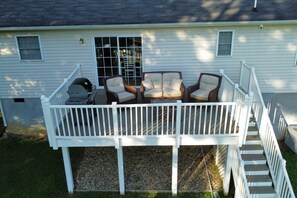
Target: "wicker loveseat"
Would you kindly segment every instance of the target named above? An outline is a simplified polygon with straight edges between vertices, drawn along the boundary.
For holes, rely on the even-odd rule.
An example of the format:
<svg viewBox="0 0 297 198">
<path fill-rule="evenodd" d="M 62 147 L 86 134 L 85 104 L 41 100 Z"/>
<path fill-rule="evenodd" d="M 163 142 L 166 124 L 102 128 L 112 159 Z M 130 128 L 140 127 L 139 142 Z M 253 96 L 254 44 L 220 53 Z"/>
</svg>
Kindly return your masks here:
<svg viewBox="0 0 297 198">
<path fill-rule="evenodd" d="M 179 100 L 183 100 L 185 87 L 182 81 L 182 76 L 181 72 L 175 71 L 165 71 L 159 72 L 145 72 L 143 73 L 141 85 L 140 90 L 143 102 L 149 102 L 153 99 L 166 99 Z"/>
</svg>

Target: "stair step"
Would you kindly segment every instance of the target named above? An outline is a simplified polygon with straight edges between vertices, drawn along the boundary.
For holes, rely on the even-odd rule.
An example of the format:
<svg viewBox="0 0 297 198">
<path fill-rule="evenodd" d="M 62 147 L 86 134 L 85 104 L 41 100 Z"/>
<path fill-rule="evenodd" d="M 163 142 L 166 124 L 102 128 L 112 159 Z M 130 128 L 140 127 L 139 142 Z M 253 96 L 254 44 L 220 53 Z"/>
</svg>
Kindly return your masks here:
<svg viewBox="0 0 297 198">
<path fill-rule="evenodd" d="M 269 186 L 252 186 L 250 187 L 249 187 L 251 195 L 254 197 L 263 197 L 268 198 L 272 197 L 274 198 L 276 194 L 275 195 L 275 191 L 273 187 Z M 258 196 L 255 196 L 256 195 Z"/>
<path fill-rule="evenodd" d="M 248 131 L 257 131 L 258 133 L 258 128 L 255 126 L 249 126 L 248 129 Z"/>
<path fill-rule="evenodd" d="M 264 152 L 263 146 L 259 144 L 254 144 L 256 145 L 251 144 L 253 145 L 244 145 L 240 148 L 241 154 L 263 154 Z"/>
<path fill-rule="evenodd" d="M 255 126 L 249 126 L 248 128 L 247 135 L 258 135 L 259 133 L 258 132 L 258 128 Z"/>
<path fill-rule="evenodd" d="M 259 164 L 257 165 L 245 165 L 244 167 L 246 175 L 268 175 L 269 173 L 269 169 L 267 165 L 265 164 Z"/>
<path fill-rule="evenodd" d="M 266 162 L 266 156 L 265 158 L 264 154 L 243 154 L 241 155 L 243 160 L 244 160 L 244 164 L 248 165 L 257 164 L 266 164 L 267 160 Z"/>
<path fill-rule="evenodd" d="M 249 186 L 272 186 L 272 180 L 270 176 L 268 175 L 248 175 L 247 177 L 247 181 Z"/>
<path fill-rule="evenodd" d="M 246 143 L 244 143 L 248 145 L 255 144 L 261 144 L 261 141 L 259 136 L 257 135 L 247 135 L 246 139 Z"/>
</svg>

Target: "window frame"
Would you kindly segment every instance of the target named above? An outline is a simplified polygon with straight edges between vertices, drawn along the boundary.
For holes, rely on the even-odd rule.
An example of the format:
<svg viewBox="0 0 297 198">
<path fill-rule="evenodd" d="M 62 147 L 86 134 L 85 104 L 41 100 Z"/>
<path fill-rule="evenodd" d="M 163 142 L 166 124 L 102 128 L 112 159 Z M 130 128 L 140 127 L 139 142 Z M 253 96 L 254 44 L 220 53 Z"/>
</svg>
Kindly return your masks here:
<svg viewBox="0 0 297 198">
<path fill-rule="evenodd" d="M 20 62 L 35 62 L 44 61 L 42 49 L 41 40 L 39 35 L 15 35 L 15 40 L 17 48 L 19 58 Z M 21 37 L 37 37 L 38 41 L 39 49 L 41 57 L 41 59 L 29 59 L 23 60 L 21 57 L 21 53 L 19 44 L 18 42 L 18 38 Z"/>
<path fill-rule="evenodd" d="M 218 30 L 217 34 L 217 38 L 216 51 L 216 57 L 232 57 L 233 55 L 234 38 L 235 32 L 234 30 L 233 30 Z M 230 32 L 232 33 L 231 46 L 230 54 L 228 55 L 220 55 L 218 54 L 219 50 L 219 45 L 220 33 L 223 32 Z"/>
</svg>

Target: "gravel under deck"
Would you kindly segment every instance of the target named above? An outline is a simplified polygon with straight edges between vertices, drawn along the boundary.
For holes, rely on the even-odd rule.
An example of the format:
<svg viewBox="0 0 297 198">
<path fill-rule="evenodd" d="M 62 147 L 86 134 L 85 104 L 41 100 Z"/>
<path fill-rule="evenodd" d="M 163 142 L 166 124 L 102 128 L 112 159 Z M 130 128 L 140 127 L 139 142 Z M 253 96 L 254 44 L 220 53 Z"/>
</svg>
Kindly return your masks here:
<svg viewBox="0 0 297 198">
<path fill-rule="evenodd" d="M 137 190 L 144 191 L 171 191 L 171 173 L 172 169 L 171 165 L 172 161 L 172 147 L 123 147 L 124 163 L 125 185 L 125 191 L 133 191 Z M 117 153 L 114 147 L 100 147 L 98 148 L 86 148 L 84 156 L 78 169 L 75 180 L 75 188 L 79 191 L 119 191 L 118 179 L 117 158 Z M 205 164 L 204 165 L 203 156 L 201 150 L 201 146 L 182 146 L 179 150 L 178 173 L 178 192 L 194 192 L 209 191 L 210 187 Z M 216 169 L 212 155 L 212 146 L 202 146 L 205 157 L 206 164 L 209 172 L 213 189 L 217 190 L 221 189 L 222 184 L 221 179 Z"/>
</svg>

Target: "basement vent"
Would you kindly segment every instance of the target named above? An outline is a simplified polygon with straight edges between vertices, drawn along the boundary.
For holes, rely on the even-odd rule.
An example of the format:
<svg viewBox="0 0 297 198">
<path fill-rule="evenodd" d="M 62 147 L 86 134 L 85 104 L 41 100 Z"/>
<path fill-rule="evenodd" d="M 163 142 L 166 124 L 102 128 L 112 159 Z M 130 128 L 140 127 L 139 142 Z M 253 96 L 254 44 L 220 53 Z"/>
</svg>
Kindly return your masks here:
<svg viewBox="0 0 297 198">
<path fill-rule="evenodd" d="M 14 98 L 14 102 L 17 103 L 25 102 L 25 99 L 23 98 Z"/>
</svg>

